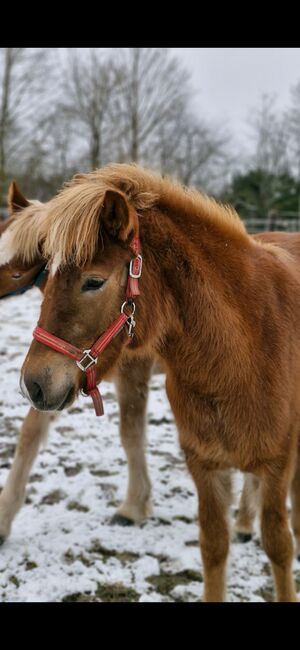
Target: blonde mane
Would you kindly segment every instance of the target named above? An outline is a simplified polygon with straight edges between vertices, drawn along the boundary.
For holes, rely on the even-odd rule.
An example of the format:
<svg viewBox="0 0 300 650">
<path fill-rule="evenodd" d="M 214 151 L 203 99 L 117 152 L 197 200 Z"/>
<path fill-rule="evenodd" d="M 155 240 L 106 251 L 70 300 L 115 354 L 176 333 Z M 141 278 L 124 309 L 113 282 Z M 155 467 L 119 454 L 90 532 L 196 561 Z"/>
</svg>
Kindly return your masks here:
<svg viewBox="0 0 300 650">
<path fill-rule="evenodd" d="M 162 208 L 167 208 L 170 216 L 179 212 L 187 216 L 187 230 L 189 216 L 224 231 L 224 235 L 239 238 L 244 242 L 251 240 L 253 244 L 264 248 L 279 257 L 285 256 L 284 251 L 280 246 L 264 242 L 254 241 L 248 234 L 242 221 L 231 206 L 224 205 L 194 189 L 186 188 L 172 178 L 164 178 L 158 173 L 142 168 L 135 164 L 124 164 L 114 163 L 93 172 L 75 175 L 52 200 L 44 204 L 34 201 L 8 227 L 0 239 L 0 266 L 15 257 L 26 263 L 31 263 L 42 249 L 45 259 L 58 260 L 61 267 L 71 263 L 81 267 L 93 260 L 97 251 L 101 224 L 100 216 L 106 190 L 116 190 L 122 192 L 136 209 L 141 219 L 144 211 L 156 205 Z"/>
<path fill-rule="evenodd" d="M 47 213 L 47 204 L 35 200 L 30 202 L 30 205 L 22 210 L 21 214 L 13 217 L 11 222 L 0 237 L 0 266 L 10 262 L 13 258 L 17 258 L 19 261 L 30 264 L 34 261 L 39 253 L 44 237 L 44 233 L 43 222 Z"/>
<path fill-rule="evenodd" d="M 248 237 L 245 227 L 238 216 L 232 208 L 218 204 L 215 200 L 201 194 L 197 190 L 185 188 L 177 182 L 168 178 L 163 178 L 157 173 L 142 168 L 134 164 L 110 164 L 106 167 L 89 173 L 75 175 L 49 203 L 48 215 L 44 223 L 46 230 L 44 234 L 44 254 L 46 258 L 59 259 L 61 267 L 72 262 L 80 268 L 93 259 L 97 251 L 100 227 L 100 215 L 106 190 L 118 190 L 124 194 L 142 217 L 141 212 L 156 205 L 163 206 L 176 210 L 183 210 L 185 214 L 195 214 L 213 223 L 217 223 L 239 236 Z"/>
</svg>

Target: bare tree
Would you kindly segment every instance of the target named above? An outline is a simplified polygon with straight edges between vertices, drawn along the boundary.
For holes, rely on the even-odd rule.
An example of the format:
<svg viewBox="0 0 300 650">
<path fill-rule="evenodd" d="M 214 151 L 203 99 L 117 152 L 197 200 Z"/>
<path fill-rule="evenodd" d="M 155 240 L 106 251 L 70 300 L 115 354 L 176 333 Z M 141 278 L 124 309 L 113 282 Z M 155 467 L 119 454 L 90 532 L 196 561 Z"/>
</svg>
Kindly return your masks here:
<svg viewBox="0 0 300 650">
<path fill-rule="evenodd" d="M 284 114 L 279 113 L 276 109 L 276 97 L 273 95 L 264 94 L 261 99 L 261 103 L 258 109 L 252 112 L 249 121 L 252 131 L 252 140 L 254 144 L 254 151 L 248 163 L 252 169 L 259 170 L 261 182 L 259 188 L 261 203 L 266 216 L 268 216 L 273 204 L 281 175 L 290 173 L 289 146 L 289 137 L 287 123 Z"/>
<path fill-rule="evenodd" d="M 222 177 L 222 165 L 226 157 L 226 137 L 222 131 L 194 114 L 191 109 L 192 94 L 188 74 L 177 59 L 164 49 L 144 48 L 119 49 L 108 52 L 100 49 L 41 50 L 7 48 L 0 50 L 0 175 L 3 182 L 10 176 L 18 176 L 26 192 L 41 198 L 48 198 L 64 180 L 80 169 L 96 168 L 110 161 L 135 161 L 175 175 L 186 184 L 192 184 L 207 190 Z"/>
<path fill-rule="evenodd" d="M 43 112 L 47 111 L 48 97 L 48 87 L 51 76 L 51 67 L 47 67 L 48 51 L 43 49 L 23 48 L 0 48 L 0 170 L 1 192 L 5 191 L 5 186 L 8 176 L 16 173 L 20 168 L 21 160 L 24 167 L 27 154 L 32 147 L 32 142 L 39 139 L 39 121 Z"/>
<path fill-rule="evenodd" d="M 190 93 L 188 73 L 181 66 L 176 58 L 170 56 L 168 50 L 149 48 L 133 48 L 119 53 L 119 62 L 122 56 L 120 67 L 122 71 L 122 92 L 120 96 L 118 106 L 120 131 L 119 138 L 119 155 L 124 159 L 148 164 L 154 161 L 157 156 L 156 151 L 158 135 L 163 125 L 167 125 L 172 121 L 177 108 L 183 106 L 188 102 Z"/>
<path fill-rule="evenodd" d="M 65 67 L 63 98 L 58 107 L 58 112 L 67 117 L 72 126 L 73 147 L 78 151 L 77 159 L 84 160 L 89 167 L 94 168 L 101 166 L 107 161 L 112 145 L 110 141 L 114 136 L 111 126 L 111 115 L 114 109 L 114 102 L 119 91 L 120 72 L 113 57 L 108 57 L 100 50 L 91 49 L 87 52 L 73 50 L 69 52 Z"/>
<path fill-rule="evenodd" d="M 202 118 L 196 116 L 183 107 L 174 123 L 160 127 L 160 139 L 161 169 L 178 177 L 184 184 L 196 186 L 207 191 L 212 191 L 220 188 L 224 183 L 224 177 L 223 170 L 225 163 L 229 161 L 228 143 L 229 135 L 220 126 L 212 125 Z"/>
<path fill-rule="evenodd" d="M 290 147 L 291 164 L 298 186 L 298 213 L 300 218 L 300 81 L 296 85 L 291 88 L 291 105 L 286 113 L 286 117 L 290 139 L 289 143 Z"/>
<path fill-rule="evenodd" d="M 117 156 L 119 160 L 129 160 L 156 167 L 163 173 L 171 173 L 188 185 L 192 184 L 209 188 L 209 180 L 218 176 L 217 168 L 224 158 L 228 138 L 221 129 L 210 126 L 207 122 L 192 112 L 191 107 L 192 91 L 189 75 L 177 59 L 171 56 L 167 49 L 133 48 L 121 54 L 123 63 L 123 70 L 120 74 L 122 88 L 118 95 L 118 109 L 112 117 L 115 125 L 119 125 L 118 147 Z"/>
<path fill-rule="evenodd" d="M 291 88 L 291 105 L 287 112 L 286 116 L 288 123 L 288 128 L 290 136 L 290 144 L 292 155 L 292 163 L 297 177 L 300 181 L 300 81 L 296 85 Z"/>
<path fill-rule="evenodd" d="M 285 117 L 276 110 L 276 97 L 273 95 L 264 94 L 261 99 L 261 104 L 256 110 L 252 111 L 249 123 L 252 129 L 252 139 L 254 143 L 254 151 L 251 162 L 253 166 L 271 174 L 277 175 L 289 171 L 288 142 L 288 132 Z"/>
</svg>

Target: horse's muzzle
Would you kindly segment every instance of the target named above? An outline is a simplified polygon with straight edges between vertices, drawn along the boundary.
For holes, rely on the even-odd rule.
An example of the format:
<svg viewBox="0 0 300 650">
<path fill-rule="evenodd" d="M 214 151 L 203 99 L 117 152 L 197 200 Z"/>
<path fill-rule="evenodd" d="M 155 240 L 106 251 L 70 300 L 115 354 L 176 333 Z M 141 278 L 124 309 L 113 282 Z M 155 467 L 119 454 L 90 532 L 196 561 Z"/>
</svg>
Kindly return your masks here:
<svg viewBox="0 0 300 650">
<path fill-rule="evenodd" d="M 62 410 L 71 404 L 75 397 L 76 390 L 74 384 L 70 382 L 68 383 L 64 382 L 61 386 L 54 382 L 48 368 L 44 368 L 39 374 L 33 374 L 25 371 L 20 381 L 20 386 L 22 394 L 28 399 L 36 409 L 43 411 L 57 411 Z"/>
</svg>

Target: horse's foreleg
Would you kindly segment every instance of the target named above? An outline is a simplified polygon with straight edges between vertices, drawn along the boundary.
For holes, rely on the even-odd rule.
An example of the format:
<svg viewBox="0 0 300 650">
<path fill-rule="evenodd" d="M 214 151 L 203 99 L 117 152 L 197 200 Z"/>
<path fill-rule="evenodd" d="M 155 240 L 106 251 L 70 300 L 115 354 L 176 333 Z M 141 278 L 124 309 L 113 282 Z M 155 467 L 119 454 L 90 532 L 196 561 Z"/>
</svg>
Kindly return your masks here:
<svg viewBox="0 0 300 650">
<path fill-rule="evenodd" d="M 31 407 L 22 425 L 14 459 L 4 487 L 0 495 L 0 543 L 4 543 L 3 542 L 10 532 L 12 521 L 24 502 L 26 485 L 31 468 L 36 457 L 41 443 L 43 439 L 46 435 L 51 417 L 49 413 L 38 412 Z"/>
<path fill-rule="evenodd" d="M 198 493 L 199 503 L 200 543 L 204 573 L 204 602 L 220 602 L 226 599 L 226 564 L 229 548 L 229 536 L 228 510 L 231 500 L 231 478 L 230 471 L 204 470 L 194 453 L 186 452 L 187 464 L 196 485 Z"/>
<path fill-rule="evenodd" d="M 296 552 L 299 562 L 300 560 L 300 443 L 298 449 L 295 472 L 291 486 L 291 493 L 292 515 L 292 525 L 296 543 Z"/>
<path fill-rule="evenodd" d="M 123 524 L 138 523 L 151 514 L 151 484 L 148 474 L 145 451 L 145 445 L 146 411 L 149 387 L 148 386 L 153 364 L 152 360 L 145 358 L 143 359 L 135 359 L 123 365 L 119 370 L 115 381 L 118 395 L 120 410 L 120 430 L 121 440 L 127 457 L 129 474 L 126 498 L 118 509 L 112 521 Z"/>
<path fill-rule="evenodd" d="M 237 540 L 244 543 L 250 541 L 252 537 L 255 518 L 257 512 L 258 506 L 259 479 L 251 473 L 244 473 L 244 479 L 243 488 L 240 499 L 239 506 L 234 528 L 235 532 L 235 536 Z"/>
<path fill-rule="evenodd" d="M 261 522 L 262 544 L 265 551 L 271 561 L 276 590 L 276 600 L 280 602 L 297 602 L 297 598 L 292 573 L 292 564 L 294 549 L 292 536 L 289 528 L 286 501 L 290 480 L 287 470 L 284 467 L 280 475 L 280 461 L 271 469 L 265 468 L 261 480 Z"/>
</svg>

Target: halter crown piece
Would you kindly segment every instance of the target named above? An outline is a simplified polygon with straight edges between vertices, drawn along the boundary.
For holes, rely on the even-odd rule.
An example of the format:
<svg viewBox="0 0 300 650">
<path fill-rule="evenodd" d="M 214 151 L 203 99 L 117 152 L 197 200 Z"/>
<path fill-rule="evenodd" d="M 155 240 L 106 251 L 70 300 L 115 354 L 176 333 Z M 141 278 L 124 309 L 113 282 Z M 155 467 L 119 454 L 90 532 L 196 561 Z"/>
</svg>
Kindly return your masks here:
<svg viewBox="0 0 300 650">
<path fill-rule="evenodd" d="M 80 370 L 86 373 L 86 391 L 82 394 L 91 396 L 95 408 L 96 416 L 101 416 L 104 412 L 102 398 L 96 382 L 96 367 L 97 359 L 113 338 L 119 334 L 127 324 L 128 330 L 128 338 L 125 344 L 127 345 L 131 342 L 134 332 L 135 322 L 134 318 L 135 308 L 134 298 L 140 294 L 138 283 L 142 270 L 142 257 L 140 253 L 140 241 L 137 224 L 136 233 L 130 245 L 135 257 L 131 260 L 129 264 L 127 284 L 125 295 L 125 300 L 122 305 L 120 310 L 120 314 L 100 337 L 96 341 L 91 348 L 83 351 L 66 341 L 50 333 L 46 330 L 37 326 L 33 332 L 33 337 L 39 342 L 75 360 L 77 365 Z M 129 316 L 125 311 L 126 308 L 131 310 Z"/>
</svg>

